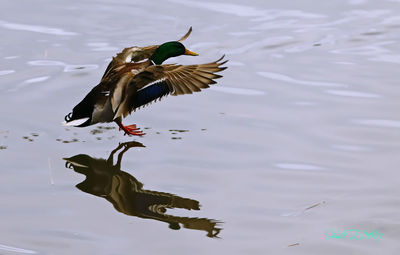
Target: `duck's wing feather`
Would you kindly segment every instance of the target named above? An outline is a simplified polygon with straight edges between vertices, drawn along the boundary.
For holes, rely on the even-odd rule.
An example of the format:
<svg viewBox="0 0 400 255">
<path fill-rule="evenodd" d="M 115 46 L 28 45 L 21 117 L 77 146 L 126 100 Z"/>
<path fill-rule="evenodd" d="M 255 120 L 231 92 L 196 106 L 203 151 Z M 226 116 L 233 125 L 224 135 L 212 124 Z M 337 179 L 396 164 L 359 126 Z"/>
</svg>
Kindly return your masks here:
<svg viewBox="0 0 400 255">
<path fill-rule="evenodd" d="M 181 42 L 187 39 L 188 38 L 192 31 L 192 27 L 190 27 L 188 31 L 183 37 L 178 40 L 178 42 Z"/>
<path fill-rule="evenodd" d="M 124 99 L 127 93 L 127 88 L 134 74 L 130 73 L 125 73 L 127 74 L 122 75 L 118 81 L 112 88 L 110 91 L 111 106 L 114 113 L 116 111 L 121 103 Z"/>
<path fill-rule="evenodd" d="M 136 63 L 145 61 L 149 59 L 157 48 L 160 46 L 158 45 L 149 45 L 151 46 L 139 47 L 136 46 L 132 47 L 126 48 L 121 52 L 116 55 L 112 60 L 107 67 L 105 72 L 102 78 L 102 80 L 110 74 L 111 71 L 119 67 L 128 63 Z"/>
<path fill-rule="evenodd" d="M 127 115 L 138 108 L 169 94 L 174 95 L 192 94 L 193 92 L 197 92 L 209 87 L 210 84 L 216 84 L 214 80 L 223 76 L 216 74 L 214 74 L 228 68 L 221 66 L 228 61 L 222 61 L 224 56 L 216 61 L 210 63 L 195 65 L 179 65 L 173 64 L 149 66 L 142 72 L 134 76 L 131 80 L 127 88 L 127 94 L 125 98 L 119 106 L 115 114 L 114 118 L 116 118 Z"/>
<path fill-rule="evenodd" d="M 149 45 L 151 46 L 139 47 L 135 46 L 123 49 L 123 50 L 114 57 L 113 58 L 107 67 L 102 79 L 104 79 L 110 71 L 119 66 L 128 63 L 133 62 L 133 63 L 137 62 L 141 62 L 149 59 L 160 45 Z M 190 27 L 187 33 L 177 41 L 181 42 L 188 38 L 192 31 L 192 27 Z"/>
</svg>

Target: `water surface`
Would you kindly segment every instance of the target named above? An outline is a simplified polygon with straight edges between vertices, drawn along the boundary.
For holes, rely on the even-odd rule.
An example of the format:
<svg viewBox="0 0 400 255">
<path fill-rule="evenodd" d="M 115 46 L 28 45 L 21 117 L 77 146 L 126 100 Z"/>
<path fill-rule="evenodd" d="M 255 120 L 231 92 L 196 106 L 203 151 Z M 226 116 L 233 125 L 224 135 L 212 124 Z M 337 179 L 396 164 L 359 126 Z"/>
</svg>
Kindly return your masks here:
<svg viewBox="0 0 400 255">
<path fill-rule="evenodd" d="M 341 0 L 331 2 L 299 1 L 206 1 L 178 0 L 143 2 L 136 1 L 42 1 L 2 1 L 0 11 L 0 80 L 1 119 L 0 134 L 0 194 L 2 205 L 0 212 L 0 254 L 127 254 L 137 253 L 212 254 L 315 254 L 393 254 L 398 250 L 400 189 L 398 183 L 400 124 L 397 74 L 400 62 L 399 31 L 400 30 L 399 1 Z M 125 47 L 136 45 L 141 46 L 179 39 L 189 27 L 193 25 L 193 33 L 185 43 L 188 48 L 199 53 L 199 57 L 178 57 L 168 62 L 188 64 L 211 62 L 225 54 L 230 61 L 216 87 L 193 95 L 166 98 L 128 117 L 125 124 L 137 123 L 148 134 L 141 138 L 126 137 L 112 124 L 98 125 L 83 129 L 62 127 L 60 123 L 73 106 L 98 82 L 112 56 Z M 342 231 L 349 229 L 384 233 L 380 240 L 354 240 L 329 238 L 324 234 L 331 229 Z"/>
</svg>

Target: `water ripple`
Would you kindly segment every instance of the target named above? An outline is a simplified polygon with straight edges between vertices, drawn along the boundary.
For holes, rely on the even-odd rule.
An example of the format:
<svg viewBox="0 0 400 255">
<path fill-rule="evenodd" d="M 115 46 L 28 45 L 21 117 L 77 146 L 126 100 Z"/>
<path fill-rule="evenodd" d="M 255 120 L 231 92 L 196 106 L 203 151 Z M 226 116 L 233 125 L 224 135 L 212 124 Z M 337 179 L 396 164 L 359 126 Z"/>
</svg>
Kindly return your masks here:
<svg viewBox="0 0 400 255">
<path fill-rule="evenodd" d="M 344 84 L 331 82 L 317 81 L 311 81 L 296 79 L 286 75 L 277 73 L 267 72 L 257 72 L 258 75 L 274 80 L 282 81 L 284 82 L 298 84 L 311 86 L 328 87 L 348 87 L 348 85 Z"/>
<path fill-rule="evenodd" d="M 225 3 L 221 3 L 200 1 L 180 0 L 168 0 L 171 2 L 182 4 L 205 9 L 222 13 L 234 15 L 241 17 L 257 17 L 252 20 L 255 21 L 264 21 L 284 17 L 308 18 L 309 19 L 322 18 L 326 17 L 325 15 L 310 13 L 299 10 L 270 10 L 262 9 L 246 5 L 241 4 Z"/>
<path fill-rule="evenodd" d="M 304 106 L 314 106 L 318 104 L 316 102 L 308 101 L 298 101 L 293 103 L 295 104 L 293 105 Z"/>
<path fill-rule="evenodd" d="M 99 68 L 99 66 L 94 64 L 88 64 L 84 65 L 67 65 L 65 66 L 63 71 L 66 72 L 72 72 L 82 70 L 94 70 L 98 68 Z"/>
<path fill-rule="evenodd" d="M 229 50 L 225 50 L 225 53 L 230 55 L 237 54 L 242 54 L 255 49 L 263 47 L 264 48 L 276 48 L 291 44 L 295 42 L 291 36 L 281 36 L 277 37 L 273 37 L 262 40 L 259 40 L 255 42 L 251 43 L 247 43 L 244 45 L 240 47 L 236 47 L 235 49 Z"/>
<path fill-rule="evenodd" d="M 400 64 L 400 55 L 398 54 L 382 54 L 369 59 L 373 61 L 386 62 L 391 63 Z"/>
<path fill-rule="evenodd" d="M 10 74 L 15 72 L 15 70 L 0 70 L 0 76 Z"/>
<path fill-rule="evenodd" d="M 3 58 L 6 59 L 6 60 L 19 58 L 21 56 L 8 56 Z"/>
<path fill-rule="evenodd" d="M 67 64 L 63 62 L 59 61 L 47 60 L 33 60 L 35 61 L 30 61 L 26 62 L 30 65 L 35 66 L 63 66 L 64 68 L 63 72 L 72 72 L 82 70 L 93 70 L 98 68 L 99 66 L 95 64 L 87 64 L 73 65 Z"/>
<path fill-rule="evenodd" d="M 209 48 L 218 46 L 218 43 L 216 42 L 198 42 L 200 43 L 195 43 L 190 45 L 190 49 L 197 49 L 209 47 Z"/>
<path fill-rule="evenodd" d="M 392 16 L 385 18 L 381 23 L 381 24 L 391 26 L 398 26 L 400 23 L 400 16 Z"/>
<path fill-rule="evenodd" d="M 35 66 L 62 66 L 66 65 L 65 63 L 60 61 L 46 60 L 36 60 L 32 61 L 30 61 L 26 62 L 30 65 Z"/>
<path fill-rule="evenodd" d="M 30 250 L 20 248 L 9 246 L 4 245 L 0 244 L 0 250 L 3 250 L 8 252 L 12 252 L 28 254 L 36 254 L 37 252 Z"/>
<path fill-rule="evenodd" d="M 92 48 L 92 51 L 117 51 L 118 49 L 118 48 L 111 46 L 107 43 L 105 42 L 95 42 L 91 43 L 87 43 L 87 47 L 88 46 Z"/>
<path fill-rule="evenodd" d="M 325 92 L 329 94 L 340 96 L 350 97 L 367 98 L 380 98 L 381 96 L 377 94 L 362 92 L 358 91 L 344 90 L 326 90 Z"/>
<path fill-rule="evenodd" d="M 279 168 L 291 170 L 299 170 L 316 171 L 325 170 L 325 168 L 320 166 L 308 164 L 290 163 L 278 163 L 274 165 L 277 166 Z"/>
<path fill-rule="evenodd" d="M 351 54 L 358 55 L 373 56 L 377 56 L 381 55 L 385 53 L 389 53 L 391 52 L 387 49 L 382 46 L 384 46 L 397 43 L 394 41 L 383 41 L 385 42 L 381 42 L 369 45 L 357 47 L 348 48 L 332 50 L 329 52 L 336 54 L 347 54 L 345 55 Z"/>
<path fill-rule="evenodd" d="M 367 1 L 365 0 L 349 0 L 349 4 L 352 5 L 360 5 L 365 3 Z"/>
<path fill-rule="evenodd" d="M 379 127 L 392 128 L 400 128 L 400 120 L 396 120 L 378 119 L 357 119 L 352 121 L 353 123 L 363 125 Z"/>
<path fill-rule="evenodd" d="M 253 21 L 265 21 L 272 20 L 280 18 L 285 18 L 286 20 L 289 16 L 291 18 L 310 19 L 317 19 L 326 18 L 327 16 L 322 14 L 312 13 L 307 12 L 300 10 L 284 10 L 278 9 L 280 10 L 268 10 L 264 11 L 264 13 L 263 17 L 253 19 Z"/>
<path fill-rule="evenodd" d="M 40 77 L 37 77 L 25 80 L 24 83 L 29 83 L 27 84 L 42 82 L 47 80 L 51 77 L 49 76 L 44 76 Z"/>
<path fill-rule="evenodd" d="M 73 32 L 65 31 L 62 29 L 58 28 L 48 27 L 36 25 L 29 25 L 25 24 L 11 23 L 4 21 L 0 20 L 0 27 L 2 27 L 6 29 L 15 30 L 19 30 L 33 32 L 49 34 L 56 35 L 77 35 L 77 33 Z"/>
<path fill-rule="evenodd" d="M 211 90 L 225 93 L 243 95 L 263 95 L 266 93 L 264 92 L 259 90 L 249 89 L 239 88 L 225 87 L 227 86 L 221 87 L 216 87 L 215 86 L 208 88 Z"/>
<path fill-rule="evenodd" d="M 242 17 L 257 16 L 262 16 L 266 13 L 263 11 L 250 6 L 236 4 L 228 3 L 230 4 L 224 3 L 207 2 L 201 1 L 178 0 L 168 0 L 171 2 L 197 7 L 213 11 L 240 16 Z"/>
<path fill-rule="evenodd" d="M 356 145 L 342 144 L 334 144 L 336 145 L 332 145 L 332 148 L 343 151 L 352 152 L 364 152 L 371 151 L 371 149 L 370 148 Z"/>
</svg>

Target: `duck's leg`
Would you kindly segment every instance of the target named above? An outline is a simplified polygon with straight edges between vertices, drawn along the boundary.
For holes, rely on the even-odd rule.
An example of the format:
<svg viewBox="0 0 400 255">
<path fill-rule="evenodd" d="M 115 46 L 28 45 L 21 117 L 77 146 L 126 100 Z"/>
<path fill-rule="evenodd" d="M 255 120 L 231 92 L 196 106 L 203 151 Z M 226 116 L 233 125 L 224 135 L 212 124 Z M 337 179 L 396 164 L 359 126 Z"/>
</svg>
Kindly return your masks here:
<svg viewBox="0 0 400 255">
<path fill-rule="evenodd" d="M 114 120 L 119 127 L 121 131 L 121 128 L 125 133 L 124 135 L 128 134 L 129 135 L 143 136 L 146 133 L 144 133 L 138 128 L 137 128 L 135 124 L 126 126 L 123 125 L 122 122 L 121 118 L 118 118 Z"/>
</svg>

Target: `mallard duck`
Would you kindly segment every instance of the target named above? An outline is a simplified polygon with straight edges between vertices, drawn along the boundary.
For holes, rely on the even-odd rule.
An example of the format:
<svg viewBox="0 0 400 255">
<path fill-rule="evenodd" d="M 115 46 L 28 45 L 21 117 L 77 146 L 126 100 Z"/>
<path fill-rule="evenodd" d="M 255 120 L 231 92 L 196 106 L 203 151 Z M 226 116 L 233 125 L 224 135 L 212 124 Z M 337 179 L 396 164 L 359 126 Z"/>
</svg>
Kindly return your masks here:
<svg viewBox="0 0 400 255">
<path fill-rule="evenodd" d="M 115 56 L 109 64 L 99 84 L 92 89 L 80 103 L 73 108 L 72 112 L 65 116 L 65 125 L 80 127 L 84 127 L 98 123 L 105 122 L 115 122 L 126 134 L 141 136 L 145 134 L 134 124 L 126 126 L 122 124 L 122 119 L 137 109 L 170 94 L 174 96 L 193 93 L 209 87 L 210 84 L 216 84 L 214 80 L 223 76 L 214 74 L 228 68 L 221 66 L 228 61 L 223 61 L 224 55 L 216 61 L 210 63 L 195 65 L 161 64 L 169 58 L 184 55 L 198 56 L 198 54 L 187 49 L 182 43 L 191 33 L 192 27 L 180 40 L 167 42 L 160 45 L 154 45 L 143 47 L 135 47 L 126 48 Z"/>
</svg>

